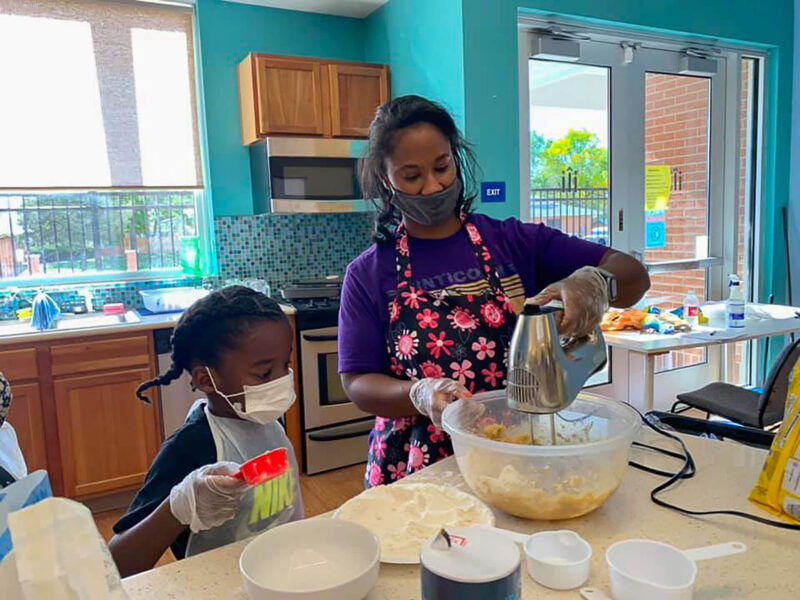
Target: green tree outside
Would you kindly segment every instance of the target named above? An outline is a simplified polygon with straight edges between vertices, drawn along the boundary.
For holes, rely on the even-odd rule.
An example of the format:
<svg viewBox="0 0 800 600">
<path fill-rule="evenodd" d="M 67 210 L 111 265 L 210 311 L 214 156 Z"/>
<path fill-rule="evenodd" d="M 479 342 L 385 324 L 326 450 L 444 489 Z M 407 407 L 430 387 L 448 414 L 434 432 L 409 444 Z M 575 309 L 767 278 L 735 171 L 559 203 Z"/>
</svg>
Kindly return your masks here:
<svg viewBox="0 0 800 600">
<path fill-rule="evenodd" d="M 578 176 L 578 187 L 587 188 L 608 188 L 608 149 L 600 146 L 600 141 L 597 135 L 586 130 L 571 130 L 565 136 L 557 140 L 548 140 L 536 132 L 531 132 L 530 138 L 531 158 L 531 188 L 561 188 L 563 175 L 570 167 Z"/>
</svg>

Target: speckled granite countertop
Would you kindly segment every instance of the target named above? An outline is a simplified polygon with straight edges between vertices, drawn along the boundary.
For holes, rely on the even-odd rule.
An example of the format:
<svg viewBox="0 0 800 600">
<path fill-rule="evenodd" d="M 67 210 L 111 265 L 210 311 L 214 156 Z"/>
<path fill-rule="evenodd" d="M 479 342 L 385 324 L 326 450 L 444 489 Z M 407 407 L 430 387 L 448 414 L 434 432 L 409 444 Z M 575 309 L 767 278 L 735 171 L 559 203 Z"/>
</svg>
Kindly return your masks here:
<svg viewBox="0 0 800 600">
<path fill-rule="evenodd" d="M 20 322 L 3 322 L 9 325 L 0 324 L 0 346 L 21 344 L 54 340 L 134 332 L 174 327 L 181 313 L 175 313 L 144 315 L 136 314 L 137 320 L 130 322 L 123 322 L 93 327 L 87 327 L 39 331 L 28 329 L 22 332 L 17 332 L 21 327 Z M 66 317 L 72 319 L 90 319 L 103 316 L 101 312 L 77 317 Z M 282 309 L 288 316 L 296 312 L 293 307 L 281 304 Z"/>
<path fill-rule="evenodd" d="M 610 592 L 605 556 L 606 547 L 619 540 L 631 538 L 649 538 L 670 543 L 680 548 L 690 548 L 730 541 L 741 541 L 748 545 L 749 551 L 742 555 L 701 563 L 695 589 L 695 600 L 714 600 L 723 598 L 776 599 L 795 598 L 800 587 L 800 573 L 797 562 L 798 533 L 770 528 L 743 520 L 724 517 L 693 519 L 656 506 L 649 499 L 649 491 L 663 479 L 629 468 L 617 493 L 595 512 L 578 519 L 557 523 L 526 521 L 496 511 L 497 526 L 527 533 L 548 529 L 567 528 L 575 530 L 593 545 L 593 554 L 590 578 L 587 584 Z M 697 463 L 698 476 L 677 486 L 667 497 L 672 502 L 694 509 L 738 509 L 766 516 L 746 500 L 759 473 L 767 452 L 731 443 L 687 437 L 687 443 Z M 170 599 L 246 600 L 238 567 L 239 556 L 247 542 L 243 541 L 126 579 L 122 583 L 131 600 Z M 368 600 L 415 600 L 421 598 L 418 566 L 382 565 L 379 579 Z M 452 485 L 469 492 L 452 457 L 399 482 L 429 482 Z M 578 598 L 578 591 L 556 592 L 540 586 L 523 573 L 523 599 Z M 644 455 L 636 451 L 638 460 L 670 470 L 676 467 L 675 461 L 667 463 L 652 454 Z"/>
</svg>

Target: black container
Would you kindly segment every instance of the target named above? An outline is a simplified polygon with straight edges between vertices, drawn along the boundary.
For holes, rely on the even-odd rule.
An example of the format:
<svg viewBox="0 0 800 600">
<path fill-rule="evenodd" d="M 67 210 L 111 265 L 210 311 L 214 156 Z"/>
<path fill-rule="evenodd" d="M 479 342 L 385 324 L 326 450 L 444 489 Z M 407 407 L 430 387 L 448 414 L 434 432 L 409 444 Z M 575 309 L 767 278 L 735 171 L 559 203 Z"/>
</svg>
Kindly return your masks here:
<svg viewBox="0 0 800 600">
<path fill-rule="evenodd" d="M 519 600 L 521 596 L 521 562 L 519 548 L 511 541 L 499 534 L 478 528 L 456 528 L 448 531 L 453 545 L 449 548 L 436 544 L 432 538 L 423 547 L 421 554 L 421 586 L 422 600 Z"/>
</svg>

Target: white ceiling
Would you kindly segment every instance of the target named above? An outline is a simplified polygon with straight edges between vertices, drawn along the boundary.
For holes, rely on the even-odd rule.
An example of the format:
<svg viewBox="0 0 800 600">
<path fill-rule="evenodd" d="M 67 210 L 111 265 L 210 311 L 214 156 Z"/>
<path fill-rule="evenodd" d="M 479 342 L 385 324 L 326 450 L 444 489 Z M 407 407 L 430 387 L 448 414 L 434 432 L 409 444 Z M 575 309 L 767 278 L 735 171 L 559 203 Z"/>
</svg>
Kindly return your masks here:
<svg viewBox="0 0 800 600">
<path fill-rule="evenodd" d="M 227 0 L 225 1 L 283 9 L 326 14 L 358 18 L 364 18 L 386 3 L 388 0 Z"/>
</svg>

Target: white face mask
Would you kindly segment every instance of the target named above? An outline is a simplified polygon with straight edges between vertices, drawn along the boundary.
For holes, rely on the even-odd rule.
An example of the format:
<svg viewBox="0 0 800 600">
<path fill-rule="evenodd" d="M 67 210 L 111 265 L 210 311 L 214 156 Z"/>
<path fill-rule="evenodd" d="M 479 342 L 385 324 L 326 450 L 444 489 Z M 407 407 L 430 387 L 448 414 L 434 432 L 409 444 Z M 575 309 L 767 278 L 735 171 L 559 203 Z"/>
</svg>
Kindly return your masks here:
<svg viewBox="0 0 800 600">
<path fill-rule="evenodd" d="M 209 368 L 205 367 L 208 373 L 215 391 L 219 395 L 227 401 L 235 413 L 242 419 L 261 424 L 265 424 L 275 421 L 288 411 L 296 399 L 293 372 L 290 368 L 288 374 L 277 379 L 255 386 L 243 386 L 243 392 L 227 395 L 221 392 L 217 387 Z M 244 395 L 246 412 L 238 408 L 230 399 Z"/>
</svg>

